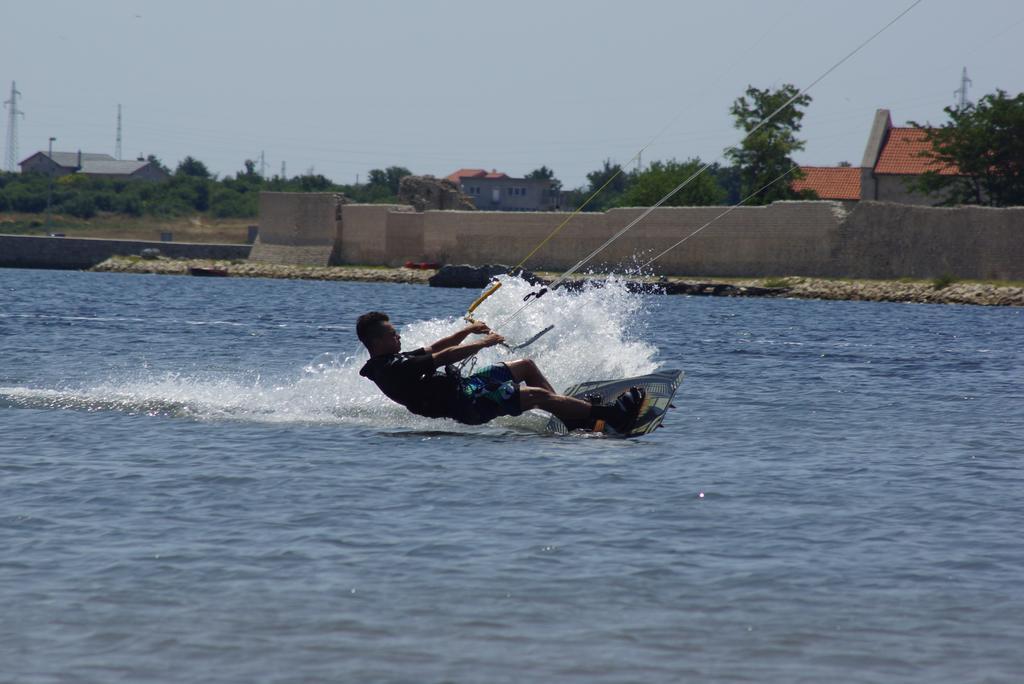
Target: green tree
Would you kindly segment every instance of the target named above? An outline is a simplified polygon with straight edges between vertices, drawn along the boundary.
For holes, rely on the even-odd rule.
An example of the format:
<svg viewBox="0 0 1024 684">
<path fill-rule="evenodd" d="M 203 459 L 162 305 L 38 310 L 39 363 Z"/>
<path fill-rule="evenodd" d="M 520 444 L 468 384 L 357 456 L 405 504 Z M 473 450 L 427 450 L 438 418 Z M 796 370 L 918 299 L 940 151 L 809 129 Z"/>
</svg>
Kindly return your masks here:
<svg viewBox="0 0 1024 684">
<path fill-rule="evenodd" d="M 602 167 L 586 174 L 589 186 L 572 192 L 573 203 L 578 206 L 596 193 L 593 199 L 583 208 L 587 211 L 601 211 L 611 206 L 615 206 L 618 198 L 628 187 L 630 180 L 630 175 L 624 171 L 621 165 L 606 158 L 602 163 Z"/>
<path fill-rule="evenodd" d="M 155 154 L 149 154 L 145 160 L 153 164 L 157 168 L 162 170 L 166 173 L 170 175 L 170 169 L 162 163 L 162 162 Z"/>
<path fill-rule="evenodd" d="M 773 182 L 797 164 L 790 155 L 805 148 L 805 142 L 795 138 L 802 126 L 803 113 L 799 108 L 808 106 L 812 98 L 805 94 L 799 95 L 796 86 L 785 84 L 775 91 L 761 90 L 749 85 L 745 95 L 736 100 L 730 109 L 735 121 L 735 126 L 748 134 L 739 148 L 731 148 L 726 155 L 740 168 L 741 194 L 745 197 L 771 184 L 768 188 L 750 200 L 748 204 L 768 204 L 776 200 L 795 199 L 804 196 L 791 189 L 792 180 L 800 177 L 799 170 L 790 174 L 787 181 Z"/>
<path fill-rule="evenodd" d="M 210 195 L 210 213 L 217 218 L 239 217 L 237 218 L 257 216 L 258 210 L 258 192 L 248 192 L 244 183 L 240 186 L 230 186 L 226 184 L 216 186 Z"/>
<path fill-rule="evenodd" d="M 176 178 L 172 182 L 169 194 L 177 197 L 199 212 L 207 211 L 210 207 L 210 188 L 211 182 L 206 179 L 191 176 Z"/>
<path fill-rule="evenodd" d="M 618 163 L 614 163 L 609 159 L 605 159 L 602 164 L 602 168 L 596 170 L 586 175 L 589 183 L 589 191 L 595 192 L 602 188 L 611 194 L 617 194 L 623 192 L 628 184 L 628 176 L 623 170 L 622 166 Z"/>
<path fill-rule="evenodd" d="M 725 166 L 715 163 L 708 169 L 708 173 L 712 175 L 724 193 L 724 203 L 731 205 L 738 204 L 741 200 L 742 182 L 740 170 L 736 165 Z"/>
<path fill-rule="evenodd" d="M 288 190 L 295 192 L 326 192 L 331 190 L 335 187 L 331 180 L 320 174 L 307 174 L 291 178 L 288 184 Z"/>
<path fill-rule="evenodd" d="M 401 179 L 412 174 L 410 170 L 404 167 L 398 166 L 391 166 L 386 169 L 374 169 L 369 172 L 368 179 L 368 185 L 373 186 L 378 189 L 386 190 L 387 194 L 393 197 L 397 196 L 399 189 Z"/>
<path fill-rule="evenodd" d="M 556 178 L 553 170 L 543 165 L 542 166 L 532 171 L 525 176 L 525 178 L 530 179 L 547 180 L 551 181 L 551 186 L 554 191 L 559 191 L 562 187 L 561 181 Z"/>
<path fill-rule="evenodd" d="M 93 196 L 83 193 L 79 193 L 72 197 L 62 205 L 61 210 L 78 218 L 87 219 L 93 218 L 97 212 L 97 207 Z"/>
<path fill-rule="evenodd" d="M 143 215 L 143 204 L 140 198 L 134 195 L 125 194 L 119 195 L 115 205 L 115 210 L 128 215 L 138 217 Z"/>
<path fill-rule="evenodd" d="M 206 179 L 212 176 L 204 163 L 190 156 L 187 156 L 179 162 L 174 174 L 176 176 L 188 176 Z"/>
<path fill-rule="evenodd" d="M 688 184 L 665 201 L 662 206 L 702 206 L 719 204 L 726 198 L 726 193 L 717 182 L 713 174 L 704 173 L 694 176 L 705 165 L 698 157 L 680 163 L 673 159 L 666 162 L 655 161 L 642 171 L 632 174 L 630 184 L 615 202 L 619 206 L 652 206 L 688 179 L 692 179 Z"/>
<path fill-rule="evenodd" d="M 244 175 L 252 177 L 258 175 L 256 171 L 256 164 L 255 160 L 247 159 L 244 162 L 244 169 L 245 167 Z"/>
<path fill-rule="evenodd" d="M 95 206 L 98 211 L 113 212 L 117 210 L 116 194 L 108 190 L 102 190 L 94 193 L 92 196 L 94 200 Z"/>
<path fill-rule="evenodd" d="M 244 169 L 237 172 L 233 178 L 229 177 L 224 178 L 217 189 L 225 192 L 211 192 L 209 196 L 209 205 L 214 214 L 221 217 L 232 216 L 242 217 L 254 215 L 258 204 L 258 193 L 269 183 L 256 172 L 256 161 L 247 158 L 243 163 Z M 238 196 L 251 195 L 253 197 L 236 201 L 228 196 L 233 194 Z"/>
<path fill-rule="evenodd" d="M 984 204 L 994 206 L 1009 206 L 1024 205 L 1024 92 L 1010 98 L 1005 91 L 997 90 L 995 94 L 986 95 L 976 104 L 959 109 L 947 107 L 945 111 L 950 120 L 939 128 L 930 128 L 911 121 L 914 127 L 922 130 L 932 149 L 926 155 L 943 167 L 955 166 L 959 171 L 959 175 L 943 175 L 937 170 L 928 171 L 907 184 L 912 189 L 941 196 L 943 204 Z"/>
<path fill-rule="evenodd" d="M 47 205 L 46 190 L 40 191 L 20 186 L 12 186 L 5 190 L 9 205 L 14 211 L 28 213 L 40 213 L 44 211 Z"/>
</svg>

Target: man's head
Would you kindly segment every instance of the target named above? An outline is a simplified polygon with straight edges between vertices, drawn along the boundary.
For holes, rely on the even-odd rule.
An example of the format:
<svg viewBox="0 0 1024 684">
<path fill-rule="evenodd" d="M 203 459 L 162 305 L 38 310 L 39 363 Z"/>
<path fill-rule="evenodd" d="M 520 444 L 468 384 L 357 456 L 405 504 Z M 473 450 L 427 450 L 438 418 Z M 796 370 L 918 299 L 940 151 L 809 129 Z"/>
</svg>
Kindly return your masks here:
<svg viewBox="0 0 1024 684">
<path fill-rule="evenodd" d="M 387 314 L 376 311 L 371 311 L 360 316 L 357 321 L 356 332 L 358 337 L 368 350 L 372 356 L 397 353 L 401 350 L 401 337 L 390 322 Z"/>
</svg>

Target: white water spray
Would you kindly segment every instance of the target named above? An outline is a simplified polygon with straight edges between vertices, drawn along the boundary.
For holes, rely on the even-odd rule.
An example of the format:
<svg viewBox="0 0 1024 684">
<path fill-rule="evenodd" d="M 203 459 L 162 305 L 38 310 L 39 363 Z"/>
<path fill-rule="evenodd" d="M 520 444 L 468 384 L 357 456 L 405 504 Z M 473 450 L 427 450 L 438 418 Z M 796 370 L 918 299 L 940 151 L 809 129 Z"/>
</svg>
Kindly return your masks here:
<svg viewBox="0 0 1024 684">
<path fill-rule="evenodd" d="M 297 358 L 295 373 L 267 375 L 257 368 L 242 376 L 211 372 L 186 374 L 174 371 L 145 369 L 78 388 L 0 388 L 0 400 L 34 407 L 94 411 L 113 410 L 132 414 L 179 417 L 194 420 L 225 420 L 293 424 L 352 424 L 374 429 L 476 431 L 493 429 L 417 417 L 383 396 L 373 383 L 358 374 L 368 355 L 353 335 L 343 352 L 326 352 L 304 364 Z M 497 346 L 477 354 L 475 367 L 521 357 L 532 357 L 557 391 L 584 380 L 621 378 L 656 371 L 656 348 L 645 340 L 644 297 L 627 291 L 624 282 L 611 278 L 603 287 L 588 286 L 576 294 L 563 289 L 550 292 L 500 331 L 511 345 L 521 342 L 550 324 L 555 328 L 525 349 L 511 353 Z M 503 287 L 476 312 L 480 320 L 496 323 L 521 306 L 523 296 L 536 289 L 521 279 L 502 275 Z M 405 351 L 429 344 L 466 325 L 460 318 L 448 317 L 399 324 Z M 499 427 L 538 431 L 546 421 L 546 414 L 534 413 L 520 418 L 498 420 Z"/>
</svg>

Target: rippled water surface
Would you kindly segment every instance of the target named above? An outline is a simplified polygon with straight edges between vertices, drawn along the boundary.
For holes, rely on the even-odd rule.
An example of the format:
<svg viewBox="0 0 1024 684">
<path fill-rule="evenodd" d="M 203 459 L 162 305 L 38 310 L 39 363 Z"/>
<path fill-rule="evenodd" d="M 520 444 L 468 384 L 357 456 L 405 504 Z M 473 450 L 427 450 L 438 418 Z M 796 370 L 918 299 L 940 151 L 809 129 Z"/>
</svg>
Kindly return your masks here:
<svg viewBox="0 0 1024 684">
<path fill-rule="evenodd" d="M 840 302 L 634 296 L 615 287 L 576 295 L 551 293 L 502 330 L 514 342 L 553 322 L 557 328 L 529 349 L 556 386 L 680 366 L 687 374 L 665 429 L 639 441 L 545 435 L 541 414 L 471 428 L 409 416 L 356 374 L 364 357 L 354 337 L 354 317 L 368 308 L 391 311 L 409 348 L 448 334 L 477 292 L 408 286 L 0 270 L 0 681 L 23 682 L 562 682 L 1017 682 L 1024 672 L 1024 582 L 1022 443 L 1024 432 L 1024 318 L 1020 309 Z M 527 286 L 511 280 L 482 312 L 494 324 L 515 310 Z"/>
</svg>

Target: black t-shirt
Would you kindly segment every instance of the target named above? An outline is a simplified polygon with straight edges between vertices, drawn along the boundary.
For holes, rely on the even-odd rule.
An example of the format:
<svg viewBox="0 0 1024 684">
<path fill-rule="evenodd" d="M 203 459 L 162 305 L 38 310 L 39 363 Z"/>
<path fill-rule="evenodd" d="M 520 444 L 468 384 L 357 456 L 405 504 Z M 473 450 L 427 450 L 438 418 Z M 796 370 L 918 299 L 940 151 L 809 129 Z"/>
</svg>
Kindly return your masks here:
<svg viewBox="0 0 1024 684">
<path fill-rule="evenodd" d="M 450 416 L 450 406 L 456 395 L 457 379 L 435 369 L 432 355 L 421 348 L 413 351 L 373 357 L 369 359 L 360 371 L 361 375 L 375 382 L 382 392 L 392 400 L 405 406 L 409 411 L 422 416 L 436 418 Z"/>
</svg>

